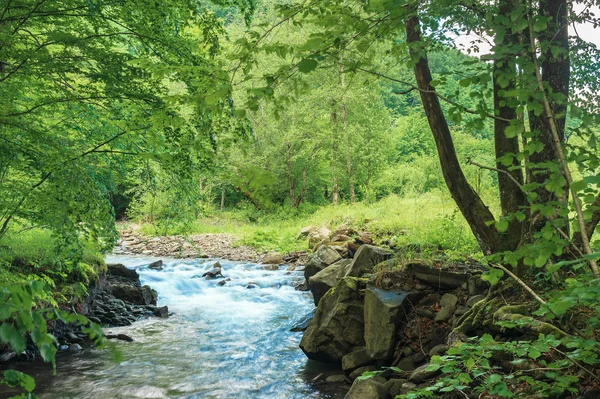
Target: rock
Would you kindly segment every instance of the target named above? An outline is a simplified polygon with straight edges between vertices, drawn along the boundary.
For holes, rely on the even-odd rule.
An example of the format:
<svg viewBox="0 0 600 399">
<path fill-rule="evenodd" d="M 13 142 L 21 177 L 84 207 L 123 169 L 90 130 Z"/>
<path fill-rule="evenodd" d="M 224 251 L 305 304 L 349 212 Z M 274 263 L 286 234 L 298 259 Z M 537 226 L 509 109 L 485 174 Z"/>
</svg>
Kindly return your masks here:
<svg viewBox="0 0 600 399">
<path fill-rule="evenodd" d="M 418 384 L 422 382 L 427 379 L 431 378 L 439 374 L 441 370 L 427 371 L 427 369 L 430 364 L 426 364 L 419 367 L 412 372 L 409 378 L 409 381 Z"/>
<path fill-rule="evenodd" d="M 161 318 L 168 318 L 169 313 L 168 308 L 167 306 L 161 306 L 163 307 L 158 307 L 157 309 L 153 311 L 154 316 Z"/>
<path fill-rule="evenodd" d="M 383 384 L 372 378 L 368 379 L 356 379 L 353 384 L 350 390 L 343 399 L 389 399 L 389 392 L 385 388 Z"/>
<path fill-rule="evenodd" d="M 325 241 L 331 234 L 331 230 L 328 229 L 324 227 L 320 227 L 322 228 L 314 229 L 308 234 L 309 240 L 309 249 L 319 249 L 315 247 L 320 243 Z"/>
<path fill-rule="evenodd" d="M 223 277 L 222 272 L 222 268 L 221 264 L 217 261 L 213 266 L 213 268 L 212 268 L 203 274 L 202 275 L 201 277 L 203 277 L 206 279 L 213 279 L 217 277 Z"/>
<path fill-rule="evenodd" d="M 454 315 L 458 317 L 464 315 L 470 308 L 467 306 L 458 306 L 455 312 L 454 311 Z"/>
<path fill-rule="evenodd" d="M 224 286 L 226 284 L 226 280 L 221 280 L 216 284 L 220 286 Z"/>
<path fill-rule="evenodd" d="M 296 332 L 305 331 L 307 328 L 310 321 L 314 316 L 314 311 L 312 311 L 307 314 L 294 323 L 290 330 L 292 332 Z"/>
<path fill-rule="evenodd" d="M 392 257 L 392 253 L 385 249 L 369 245 L 362 245 L 354 257 L 353 261 L 345 275 L 347 277 L 361 277 L 363 274 L 371 272 L 374 266 Z"/>
<path fill-rule="evenodd" d="M 312 232 L 317 230 L 317 228 L 313 226 L 308 226 L 303 228 L 302 228 L 298 237 L 298 239 L 309 236 Z"/>
<path fill-rule="evenodd" d="M 336 374 L 326 377 L 325 381 L 329 383 L 345 383 L 349 382 L 348 378 L 343 374 Z"/>
<path fill-rule="evenodd" d="M 418 306 L 421 306 L 428 307 L 436 305 L 439 301 L 441 296 L 437 293 L 433 293 L 428 295 L 424 298 L 418 302 Z"/>
<path fill-rule="evenodd" d="M 402 384 L 401 388 L 408 391 L 409 390 L 411 390 L 417 387 L 416 383 L 406 382 Z"/>
<path fill-rule="evenodd" d="M 363 280 L 351 277 L 346 277 L 341 280 L 321 298 L 314 317 L 310 322 L 301 340 L 300 347 L 310 359 L 329 362 L 341 362 L 343 356 L 352 351 L 355 347 L 364 346 L 364 306 L 361 291 Z"/>
<path fill-rule="evenodd" d="M 347 259 L 342 259 L 337 262 L 325 268 L 309 278 L 308 286 L 313 295 L 315 305 L 317 306 L 320 300 L 330 288 L 336 285 L 340 278 L 340 272 L 352 261 Z"/>
<path fill-rule="evenodd" d="M 449 348 L 448 346 L 443 344 L 438 344 L 440 345 L 437 345 L 430 350 L 428 354 L 430 357 L 437 356 L 441 356 L 447 352 Z"/>
<path fill-rule="evenodd" d="M 133 338 L 125 334 L 115 334 L 117 335 L 111 334 L 105 334 L 105 338 L 110 339 L 114 339 L 121 340 L 127 342 L 133 342 L 134 340 Z"/>
<path fill-rule="evenodd" d="M 246 285 L 246 288 L 249 289 L 253 289 L 260 288 L 256 283 L 250 283 Z"/>
<path fill-rule="evenodd" d="M 304 270 L 304 275 L 308 284 L 309 279 L 320 271 L 328 266 L 333 264 L 341 259 L 341 257 L 335 249 L 327 246 L 321 246 L 315 253 L 310 255 L 307 263 Z"/>
<path fill-rule="evenodd" d="M 402 389 L 403 385 L 404 384 L 408 382 L 406 379 L 392 378 L 392 379 L 388 380 L 386 384 L 384 385 L 387 389 L 391 397 L 394 398 L 402 393 Z"/>
<path fill-rule="evenodd" d="M 402 370 L 409 372 L 414 370 L 415 368 L 414 361 L 412 357 L 413 356 L 409 356 L 401 359 L 400 360 L 396 365 L 396 367 L 400 368 Z"/>
<path fill-rule="evenodd" d="M 371 358 L 385 360 L 389 359 L 392 355 L 395 348 L 395 341 L 400 322 L 407 312 L 413 300 L 409 300 L 410 293 L 399 293 L 391 291 L 387 291 L 374 287 L 367 287 L 365 292 L 364 309 L 364 314 L 365 330 L 364 335 L 367 352 Z"/>
<path fill-rule="evenodd" d="M 261 262 L 262 263 L 264 264 L 277 265 L 285 263 L 284 259 L 283 259 L 282 255 L 276 252 L 271 252 L 264 256 Z"/>
<path fill-rule="evenodd" d="M 159 271 L 163 270 L 163 262 L 162 260 L 158 260 L 158 261 L 153 262 L 148 265 L 147 264 L 147 268 Z"/>
<path fill-rule="evenodd" d="M 428 318 L 433 319 L 435 318 L 435 314 L 432 310 L 428 309 L 423 309 L 421 308 L 416 310 L 416 313 L 420 315 Z"/>
<path fill-rule="evenodd" d="M 65 334 L 65 338 L 71 343 L 79 343 L 83 341 L 83 339 L 72 332 L 71 333 L 70 331 Z"/>
<path fill-rule="evenodd" d="M 468 307 L 472 307 L 478 302 L 486 298 L 486 296 L 484 295 L 475 295 L 475 296 L 470 297 L 466 304 Z"/>
<path fill-rule="evenodd" d="M 83 349 L 80 344 L 74 343 L 76 344 L 72 344 L 68 347 L 68 351 L 71 352 L 78 352 L 82 350 Z"/>
<path fill-rule="evenodd" d="M 443 322 L 447 321 L 453 316 L 455 309 L 454 307 L 450 306 L 445 306 L 447 307 L 442 307 L 438 313 L 436 315 L 434 321 L 439 322 Z"/>
<path fill-rule="evenodd" d="M 0 356 L 0 362 L 6 362 L 11 360 L 17 356 L 16 352 L 14 352 L 10 351 L 5 353 Z"/>
<path fill-rule="evenodd" d="M 374 362 L 373 361 L 367 352 L 366 347 L 361 347 L 352 352 L 345 355 L 342 359 L 342 368 L 345 372 L 349 372 L 362 366 L 364 366 Z"/>
<path fill-rule="evenodd" d="M 352 381 L 356 380 L 356 379 L 366 372 L 368 372 L 380 370 L 379 366 L 373 365 L 368 365 L 359 368 L 353 371 L 349 374 L 349 379 Z"/>
<path fill-rule="evenodd" d="M 440 301 L 440 306 L 443 307 L 454 307 L 458 304 L 458 300 L 457 296 L 449 293 L 443 295 Z"/>
<path fill-rule="evenodd" d="M 146 285 L 142 287 L 136 287 L 128 285 L 122 284 L 116 284 L 111 287 L 113 295 L 117 298 L 132 304 L 141 305 L 156 305 L 156 295 L 150 287 Z"/>
<path fill-rule="evenodd" d="M 109 275 L 114 276 L 121 277 L 134 282 L 139 281 L 139 274 L 134 270 L 130 269 L 125 266 L 121 264 L 107 264 L 107 270 Z"/>
<path fill-rule="evenodd" d="M 405 272 L 413 274 L 415 278 L 435 288 L 454 289 L 460 287 L 466 281 L 469 275 L 447 271 L 430 267 L 422 263 L 409 263 L 405 268 Z"/>
</svg>

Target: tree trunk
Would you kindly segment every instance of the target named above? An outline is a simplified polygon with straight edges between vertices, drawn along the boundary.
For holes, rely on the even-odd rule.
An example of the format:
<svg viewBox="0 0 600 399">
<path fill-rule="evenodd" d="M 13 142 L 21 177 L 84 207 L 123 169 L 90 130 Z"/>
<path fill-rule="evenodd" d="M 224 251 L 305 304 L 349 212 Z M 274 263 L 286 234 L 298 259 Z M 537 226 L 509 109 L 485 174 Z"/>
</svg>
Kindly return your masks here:
<svg viewBox="0 0 600 399">
<path fill-rule="evenodd" d="M 221 191 L 220 209 L 222 211 L 224 210 L 225 204 L 225 188 L 223 187 Z"/>
<path fill-rule="evenodd" d="M 287 153 L 286 151 L 287 159 L 287 171 L 288 181 L 289 195 L 290 207 L 292 208 L 296 207 L 295 188 L 295 182 L 293 174 L 292 147 L 290 141 L 287 144 Z"/>
<path fill-rule="evenodd" d="M 307 168 L 305 167 L 303 168 L 302 179 L 302 185 L 300 194 L 297 198 L 296 203 L 296 208 L 298 208 L 300 204 L 304 202 L 305 200 L 305 196 L 307 180 Z"/>
<path fill-rule="evenodd" d="M 448 188 L 453 198 L 469 225 L 482 250 L 486 254 L 491 254 L 503 250 L 503 238 L 493 225 L 494 216 L 468 182 L 463 172 L 457 157 L 451 134 L 434 88 L 431 84 L 432 78 L 426 54 L 422 49 L 420 25 L 418 17 L 411 10 L 405 20 L 405 25 L 411 58 L 417 61 L 414 67 L 414 72 L 423 105 L 436 145 L 443 175 Z"/>
<path fill-rule="evenodd" d="M 506 32 L 500 39 L 496 38 L 494 49 L 493 78 L 494 106 L 496 116 L 503 119 L 494 119 L 495 154 L 497 161 L 499 191 L 502 216 L 513 214 L 526 204 L 526 199 L 521 187 L 523 183 L 523 175 L 522 166 L 516 156 L 520 151 L 518 134 L 507 138 L 506 129 L 518 121 L 517 114 L 515 107 L 516 102 L 503 94 L 516 89 L 517 68 L 516 62 L 519 45 L 519 35 L 510 32 L 510 26 L 505 26 Z M 511 250 L 516 249 L 521 239 L 523 223 L 514 218 L 510 221 L 505 240 L 505 248 Z M 499 5 L 499 15 L 505 15 L 519 8 L 519 0 L 500 0 Z M 512 156 L 512 162 L 509 168 L 499 161 L 506 156 Z"/>
</svg>

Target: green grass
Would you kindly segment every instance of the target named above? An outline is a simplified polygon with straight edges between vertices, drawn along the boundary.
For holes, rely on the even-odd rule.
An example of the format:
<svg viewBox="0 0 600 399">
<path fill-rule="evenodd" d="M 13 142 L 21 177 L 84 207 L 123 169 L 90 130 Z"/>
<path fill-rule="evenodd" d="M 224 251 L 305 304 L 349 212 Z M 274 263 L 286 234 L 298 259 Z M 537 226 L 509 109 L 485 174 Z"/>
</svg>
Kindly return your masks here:
<svg viewBox="0 0 600 399">
<path fill-rule="evenodd" d="M 96 282 L 100 273 L 104 271 L 106 267 L 98 246 L 93 243 L 86 242 L 80 250 L 73 248 L 58 248 L 50 232 L 42 229 L 32 229 L 23 232 L 8 234 L 0 241 L 0 287 L 35 280 L 40 280 L 45 282 L 53 288 L 52 302 L 59 303 L 71 300 L 79 300 L 85 296 L 87 285 Z"/>
<path fill-rule="evenodd" d="M 451 198 L 446 193 L 428 193 L 409 197 L 390 196 L 372 204 L 363 203 L 332 205 L 321 207 L 310 213 L 294 213 L 290 211 L 281 210 L 275 214 L 258 216 L 242 211 L 214 211 L 211 216 L 197 220 L 187 226 L 186 233 L 194 234 L 211 233 L 225 233 L 232 234 L 238 238 L 237 244 L 251 246 L 264 251 L 289 252 L 308 248 L 306 239 L 297 240 L 300 230 L 307 226 L 321 226 L 333 229 L 343 225 L 359 230 L 368 230 L 378 243 L 391 240 L 401 247 L 420 249 L 418 256 L 433 256 L 443 252 L 445 257 L 456 259 L 468 257 L 481 258 L 479 248 L 467 224 L 459 212 Z M 157 233 L 152 225 L 143 225 L 141 229 L 142 234 L 153 235 Z M 180 233 L 175 225 L 169 233 L 175 234 Z"/>
</svg>

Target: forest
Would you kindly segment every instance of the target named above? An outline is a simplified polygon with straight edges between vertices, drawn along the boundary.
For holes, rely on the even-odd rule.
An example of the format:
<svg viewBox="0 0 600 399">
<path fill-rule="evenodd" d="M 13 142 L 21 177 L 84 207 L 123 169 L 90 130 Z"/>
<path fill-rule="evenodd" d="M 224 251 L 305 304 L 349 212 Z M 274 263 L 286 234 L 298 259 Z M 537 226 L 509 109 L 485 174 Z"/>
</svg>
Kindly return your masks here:
<svg viewBox="0 0 600 399">
<path fill-rule="evenodd" d="M 598 2 L 591 0 L 428 0 L 162 0 L 0 0 L 0 241 L 0 398 L 114 397 L 114 391 L 61 393 L 29 365 L 34 357 L 52 365 L 48 374 L 59 372 L 75 342 L 91 353 L 110 353 L 111 363 L 126 365 L 130 356 L 145 356 L 110 338 L 132 335 L 137 341 L 148 315 L 172 319 L 168 328 L 201 329 L 180 319 L 215 304 L 207 293 L 226 292 L 233 307 L 252 301 L 265 305 L 251 287 L 285 301 L 268 303 L 274 308 L 289 306 L 285 319 L 310 312 L 302 334 L 274 336 L 248 345 L 244 356 L 273 341 L 291 340 L 296 358 L 277 357 L 268 349 L 269 368 L 298 376 L 300 367 L 311 377 L 301 383 L 272 375 L 285 391 L 250 390 L 232 383 L 230 390 L 180 391 L 167 384 L 159 396 L 140 390 L 123 397 L 358 398 L 600 398 L 600 241 L 595 233 L 600 217 L 599 93 Z M 244 330 L 257 308 L 249 307 L 246 314 L 207 314 L 218 328 L 238 328 L 241 335 L 265 335 L 261 330 Z M 107 322 L 96 298 L 119 305 L 141 321 Z M 138 304 L 115 294 L 125 280 L 155 296 Z M 323 320 L 339 318 L 339 325 L 352 326 L 356 306 L 360 326 L 339 332 Z M 223 360 L 197 356 L 197 368 L 209 370 Z M 268 279 L 291 279 L 292 294 Z M 332 365 L 311 375 L 312 360 Z M 167 283 L 166 271 L 173 271 L 181 283 Z M 192 276 L 177 260 L 202 272 Z M 196 341 L 208 346 L 209 330 Z M 175 312 L 161 311 L 157 299 Z M 229 325 L 238 316 L 248 322 Z M 194 305 L 185 301 L 200 294 Z"/>
</svg>

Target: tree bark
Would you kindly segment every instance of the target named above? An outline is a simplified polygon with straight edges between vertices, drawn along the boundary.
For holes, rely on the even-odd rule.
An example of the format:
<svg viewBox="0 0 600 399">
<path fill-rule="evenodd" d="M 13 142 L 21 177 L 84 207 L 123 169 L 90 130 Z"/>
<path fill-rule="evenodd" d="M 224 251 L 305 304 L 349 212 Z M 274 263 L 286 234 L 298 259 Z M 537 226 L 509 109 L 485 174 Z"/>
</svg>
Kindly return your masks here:
<svg viewBox="0 0 600 399">
<path fill-rule="evenodd" d="M 416 61 L 414 68 L 414 72 L 423 105 L 436 145 L 443 175 L 447 186 L 453 198 L 469 225 L 483 252 L 487 255 L 504 250 L 503 242 L 504 238 L 493 225 L 494 216 L 468 182 L 463 172 L 457 157 L 451 134 L 434 88 L 431 84 L 432 78 L 428 63 L 427 57 L 422 48 L 421 39 L 420 23 L 418 18 L 413 12 L 406 17 L 405 24 L 411 58 Z"/>
</svg>

